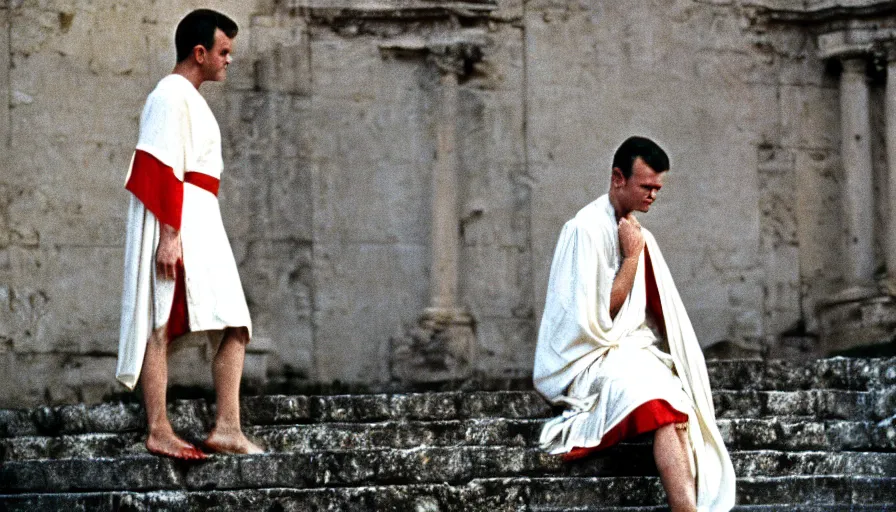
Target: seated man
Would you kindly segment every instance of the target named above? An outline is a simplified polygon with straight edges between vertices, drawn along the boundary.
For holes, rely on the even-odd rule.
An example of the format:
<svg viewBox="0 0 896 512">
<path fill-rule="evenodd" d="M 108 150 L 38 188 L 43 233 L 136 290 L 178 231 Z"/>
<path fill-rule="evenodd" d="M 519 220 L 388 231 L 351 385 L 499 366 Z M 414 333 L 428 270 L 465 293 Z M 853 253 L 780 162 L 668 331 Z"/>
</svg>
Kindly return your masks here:
<svg viewBox="0 0 896 512">
<path fill-rule="evenodd" d="M 621 145 L 614 156 L 610 191 L 582 209 L 562 229 L 551 267 L 545 307 L 537 343 L 534 371 L 534 387 L 553 404 L 563 404 L 568 410 L 545 424 L 540 438 L 541 448 L 570 460 L 610 446 L 630 436 L 654 431 L 654 456 L 672 511 L 730 511 L 735 501 L 735 473 L 715 421 L 711 393 L 703 355 L 668 268 L 652 235 L 637 222 L 633 211 L 647 212 L 659 191 L 670 161 L 664 151 L 651 140 L 633 136 Z"/>
</svg>

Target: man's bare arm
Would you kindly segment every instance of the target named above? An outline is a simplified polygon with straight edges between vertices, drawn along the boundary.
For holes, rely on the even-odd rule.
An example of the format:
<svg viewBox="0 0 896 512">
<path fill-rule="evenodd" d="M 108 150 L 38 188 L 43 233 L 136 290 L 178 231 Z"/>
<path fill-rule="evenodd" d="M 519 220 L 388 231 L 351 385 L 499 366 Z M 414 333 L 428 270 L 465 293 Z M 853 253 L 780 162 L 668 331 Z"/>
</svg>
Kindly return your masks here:
<svg viewBox="0 0 896 512">
<path fill-rule="evenodd" d="M 610 302 L 610 315 L 613 319 L 621 308 L 630 292 L 634 283 L 639 258 L 644 246 L 644 240 L 638 221 L 630 215 L 619 221 L 618 231 L 619 235 L 619 241 L 623 256 L 623 260 L 619 270 L 612 284 Z"/>
</svg>

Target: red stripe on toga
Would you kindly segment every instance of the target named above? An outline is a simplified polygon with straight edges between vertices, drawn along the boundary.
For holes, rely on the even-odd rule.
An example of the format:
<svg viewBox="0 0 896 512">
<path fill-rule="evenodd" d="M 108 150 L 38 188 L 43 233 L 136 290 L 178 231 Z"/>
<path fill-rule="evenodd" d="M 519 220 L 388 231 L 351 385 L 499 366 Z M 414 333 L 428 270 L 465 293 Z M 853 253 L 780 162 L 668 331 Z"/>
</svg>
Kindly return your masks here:
<svg viewBox="0 0 896 512">
<path fill-rule="evenodd" d="M 136 150 L 131 172 L 125 188 L 132 193 L 160 222 L 179 230 L 181 223 L 183 200 L 183 183 L 176 177 L 172 168 L 167 166 L 151 154 L 141 150 Z"/>
<path fill-rule="evenodd" d="M 212 176 L 198 172 L 190 171 L 185 174 L 185 182 L 190 183 L 211 193 L 216 196 L 218 195 L 220 180 Z"/>
<path fill-rule="evenodd" d="M 670 424 L 687 422 L 688 415 L 678 411 L 663 399 L 656 399 L 647 402 L 638 407 L 621 422 L 607 432 L 597 446 L 587 448 L 581 447 L 575 447 L 569 452 L 563 455 L 563 461 L 571 461 L 584 457 L 598 451 L 606 449 L 625 439 L 656 430 L 661 427 Z"/>
</svg>

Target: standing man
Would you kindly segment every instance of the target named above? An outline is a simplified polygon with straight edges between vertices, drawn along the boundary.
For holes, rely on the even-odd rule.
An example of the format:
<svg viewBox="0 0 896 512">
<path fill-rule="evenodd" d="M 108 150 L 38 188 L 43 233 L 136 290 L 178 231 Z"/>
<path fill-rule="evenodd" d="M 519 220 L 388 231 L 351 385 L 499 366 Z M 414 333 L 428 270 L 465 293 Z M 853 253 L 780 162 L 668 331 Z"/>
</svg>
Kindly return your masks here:
<svg viewBox="0 0 896 512">
<path fill-rule="evenodd" d="M 571 460 L 608 447 L 634 435 L 655 431 L 653 448 L 655 461 L 672 511 L 728 511 L 735 505 L 735 474 L 716 424 L 709 382 L 702 352 L 667 266 L 651 233 L 640 226 L 633 212 L 647 212 L 661 188 L 670 163 L 665 152 L 651 140 L 632 136 L 617 149 L 613 162 L 610 191 L 582 209 L 563 227 L 551 266 L 546 303 L 538 338 L 534 368 L 534 383 L 537 390 L 553 404 L 566 406 L 564 414 L 545 423 L 540 440 L 543 449 Z"/>
<path fill-rule="evenodd" d="M 161 80 L 148 98 L 140 120 L 139 138 L 125 187 L 131 194 L 127 225 L 124 287 L 116 378 L 131 390 L 141 376 L 149 432 L 145 447 L 152 453 L 183 459 L 202 459 L 207 455 L 175 434 L 166 414 L 167 356 L 177 338 L 192 333 L 205 335 L 216 352 L 212 369 L 217 398 L 216 424 L 204 444 L 211 450 L 228 453 L 258 453 L 262 450 L 248 440 L 241 431 L 239 411 L 239 388 L 247 343 L 251 335 L 251 322 L 233 254 L 223 226 L 216 193 L 223 168 L 220 131 L 213 114 L 197 89 L 206 81 L 224 81 L 238 27 L 229 17 L 208 9 L 192 11 L 178 24 L 175 35 L 177 62 L 172 73 Z"/>
</svg>

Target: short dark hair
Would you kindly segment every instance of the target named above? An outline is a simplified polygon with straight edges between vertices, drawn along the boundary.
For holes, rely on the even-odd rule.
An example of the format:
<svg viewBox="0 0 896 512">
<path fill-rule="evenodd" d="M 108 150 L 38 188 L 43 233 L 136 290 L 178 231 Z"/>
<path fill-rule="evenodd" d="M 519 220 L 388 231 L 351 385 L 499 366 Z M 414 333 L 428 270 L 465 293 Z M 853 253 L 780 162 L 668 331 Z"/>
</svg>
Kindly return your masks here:
<svg viewBox="0 0 896 512">
<path fill-rule="evenodd" d="M 233 39 L 238 34 L 238 26 L 234 21 L 222 13 L 208 9 L 198 9 L 187 14 L 178 24 L 175 34 L 175 43 L 177 55 L 177 62 L 181 62 L 188 58 L 196 46 L 200 44 L 208 50 L 212 49 L 214 45 L 214 38 L 216 29 L 220 29 L 229 38 Z"/>
<path fill-rule="evenodd" d="M 670 167 L 669 159 L 665 151 L 657 144 L 648 138 L 636 136 L 632 136 L 623 142 L 616 151 L 613 160 L 612 168 L 619 168 L 626 179 L 630 178 L 632 174 L 633 163 L 639 157 L 652 169 L 657 172 L 661 172 L 668 171 Z"/>
</svg>

